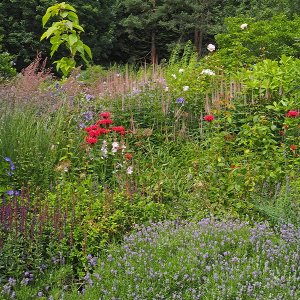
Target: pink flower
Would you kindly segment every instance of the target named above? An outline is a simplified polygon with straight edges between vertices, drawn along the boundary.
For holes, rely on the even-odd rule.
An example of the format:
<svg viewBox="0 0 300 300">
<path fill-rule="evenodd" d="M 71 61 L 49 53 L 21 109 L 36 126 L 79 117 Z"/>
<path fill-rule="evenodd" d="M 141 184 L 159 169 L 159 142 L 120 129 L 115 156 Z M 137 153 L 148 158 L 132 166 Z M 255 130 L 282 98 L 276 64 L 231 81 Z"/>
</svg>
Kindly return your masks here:
<svg viewBox="0 0 300 300">
<path fill-rule="evenodd" d="M 291 118 L 295 118 L 299 116 L 299 112 L 295 110 L 290 110 L 286 115 L 286 116 Z"/>
<path fill-rule="evenodd" d="M 205 121 L 212 122 L 214 120 L 214 116 L 212 115 L 206 115 L 204 118 Z"/>
</svg>

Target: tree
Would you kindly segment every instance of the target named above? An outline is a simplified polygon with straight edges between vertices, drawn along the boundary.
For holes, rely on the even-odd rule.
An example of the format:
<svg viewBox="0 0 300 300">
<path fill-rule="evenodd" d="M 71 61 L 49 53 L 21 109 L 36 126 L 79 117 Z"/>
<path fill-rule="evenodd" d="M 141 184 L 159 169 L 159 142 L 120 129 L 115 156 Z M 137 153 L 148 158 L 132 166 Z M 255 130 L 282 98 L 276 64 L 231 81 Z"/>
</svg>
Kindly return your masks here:
<svg viewBox="0 0 300 300">
<path fill-rule="evenodd" d="M 148 1 L 140 0 L 119 0 L 119 9 L 123 10 L 127 14 L 121 21 L 123 28 L 128 35 L 129 39 L 135 43 L 140 47 L 141 53 L 145 58 L 150 54 L 152 63 L 156 64 L 158 59 L 157 56 L 157 36 L 161 28 L 160 29 L 159 21 L 162 16 L 159 7 L 162 3 L 162 0 L 146 0 Z"/>
</svg>

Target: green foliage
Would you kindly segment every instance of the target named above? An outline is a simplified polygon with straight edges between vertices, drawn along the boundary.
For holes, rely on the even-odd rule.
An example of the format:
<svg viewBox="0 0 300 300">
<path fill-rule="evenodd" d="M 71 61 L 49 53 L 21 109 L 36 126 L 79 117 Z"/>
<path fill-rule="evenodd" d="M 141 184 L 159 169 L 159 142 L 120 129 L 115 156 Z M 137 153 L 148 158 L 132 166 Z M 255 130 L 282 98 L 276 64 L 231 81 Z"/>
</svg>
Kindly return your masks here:
<svg viewBox="0 0 300 300">
<path fill-rule="evenodd" d="M 299 57 L 299 47 L 298 43 L 299 31 L 298 22 L 299 24 L 299 17 L 297 16 L 290 18 L 284 15 L 278 15 L 270 19 L 258 21 L 248 18 L 237 17 L 235 18 L 227 18 L 225 22 L 226 28 L 226 32 L 218 34 L 215 36 L 218 47 L 218 51 L 215 55 L 217 60 L 221 60 L 218 63 L 223 65 L 227 68 L 233 69 L 235 70 L 245 65 L 252 64 L 267 58 L 275 60 L 280 58 L 283 55 Z M 241 27 L 242 24 L 248 24 L 243 30 Z"/>
<path fill-rule="evenodd" d="M 87 45 L 82 42 L 79 35 L 85 30 L 79 25 L 78 17 L 74 7 L 64 2 L 56 4 L 48 8 L 45 14 L 42 19 L 43 26 L 44 28 L 49 19 L 58 16 L 60 20 L 53 23 L 52 22 L 52 26 L 47 29 L 40 38 L 41 40 L 50 38 L 51 48 L 51 57 L 57 52 L 60 45 L 64 45 L 70 53 L 70 57 L 64 57 L 59 60 L 54 62 L 56 65 L 57 70 L 61 70 L 64 76 L 66 76 L 75 68 L 76 64 L 75 57 L 78 52 L 83 60 L 88 64 L 85 54 L 87 54 L 92 60 L 92 56 L 91 49 Z"/>
<path fill-rule="evenodd" d="M 0 53 L 0 82 L 13 77 L 16 75 L 16 71 L 13 66 L 13 56 L 12 56 L 7 53 Z"/>
</svg>

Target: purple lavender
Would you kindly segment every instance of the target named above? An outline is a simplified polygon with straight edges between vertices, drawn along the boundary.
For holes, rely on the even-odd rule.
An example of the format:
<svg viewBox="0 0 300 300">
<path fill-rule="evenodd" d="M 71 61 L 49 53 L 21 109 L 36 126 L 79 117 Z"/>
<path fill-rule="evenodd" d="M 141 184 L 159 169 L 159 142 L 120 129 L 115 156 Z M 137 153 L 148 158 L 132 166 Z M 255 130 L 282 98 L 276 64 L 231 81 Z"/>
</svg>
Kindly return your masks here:
<svg viewBox="0 0 300 300">
<path fill-rule="evenodd" d="M 154 299 L 209 299 L 274 299 L 300 299 L 299 281 L 300 267 L 300 229 L 289 225 L 278 228 L 271 228 L 268 223 L 259 223 L 252 226 L 245 222 L 237 221 L 218 221 L 211 219 L 204 219 L 197 223 L 179 222 L 173 222 L 169 221 L 140 226 L 134 234 L 125 237 L 123 245 L 108 252 L 107 256 L 102 259 L 100 265 L 96 267 L 95 274 L 87 274 L 84 279 L 87 284 L 85 292 L 88 296 L 91 289 L 91 295 L 102 299 Z M 89 286 L 88 281 L 93 280 L 93 286 Z M 88 260 L 93 259 L 90 254 Z"/>
</svg>

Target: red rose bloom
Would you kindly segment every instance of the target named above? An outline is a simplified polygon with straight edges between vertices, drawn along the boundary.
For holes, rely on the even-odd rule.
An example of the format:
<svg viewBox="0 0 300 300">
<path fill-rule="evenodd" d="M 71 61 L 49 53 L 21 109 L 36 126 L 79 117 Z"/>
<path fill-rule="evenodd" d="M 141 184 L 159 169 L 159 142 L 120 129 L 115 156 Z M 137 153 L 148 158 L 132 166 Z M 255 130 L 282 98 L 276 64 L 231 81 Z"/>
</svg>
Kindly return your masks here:
<svg viewBox="0 0 300 300">
<path fill-rule="evenodd" d="M 212 115 L 206 115 L 204 118 L 205 121 L 212 122 L 214 120 L 214 116 Z"/>
<path fill-rule="evenodd" d="M 89 144 L 93 145 L 98 142 L 98 139 L 95 137 L 88 136 L 87 138 L 86 136 L 86 142 Z"/>
<path fill-rule="evenodd" d="M 100 113 L 100 116 L 105 119 L 108 119 L 109 118 L 111 114 L 108 112 L 104 112 Z"/>
<path fill-rule="evenodd" d="M 299 116 L 299 112 L 295 110 L 290 110 L 286 115 L 286 116 L 291 118 L 295 118 Z"/>
</svg>

